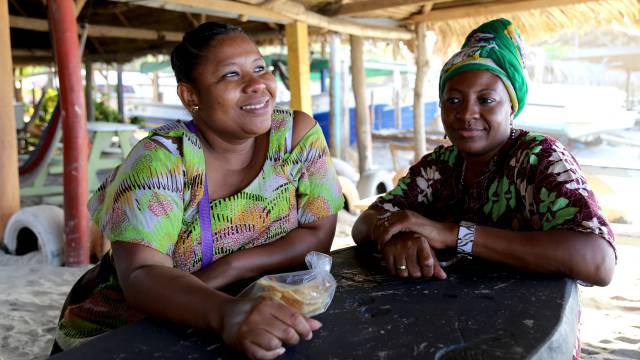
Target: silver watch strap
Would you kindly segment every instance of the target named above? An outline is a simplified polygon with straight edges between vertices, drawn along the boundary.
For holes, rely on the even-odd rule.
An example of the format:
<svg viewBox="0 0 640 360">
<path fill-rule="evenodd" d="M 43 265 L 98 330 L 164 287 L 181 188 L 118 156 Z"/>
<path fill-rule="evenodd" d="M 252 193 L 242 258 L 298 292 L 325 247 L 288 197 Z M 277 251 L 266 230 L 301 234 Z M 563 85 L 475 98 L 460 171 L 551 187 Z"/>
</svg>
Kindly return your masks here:
<svg viewBox="0 0 640 360">
<path fill-rule="evenodd" d="M 461 221 L 459 225 L 457 244 L 457 249 L 458 253 L 464 255 L 471 256 L 473 248 L 473 243 L 475 239 L 476 228 L 476 224 L 469 222 L 465 221 Z"/>
</svg>

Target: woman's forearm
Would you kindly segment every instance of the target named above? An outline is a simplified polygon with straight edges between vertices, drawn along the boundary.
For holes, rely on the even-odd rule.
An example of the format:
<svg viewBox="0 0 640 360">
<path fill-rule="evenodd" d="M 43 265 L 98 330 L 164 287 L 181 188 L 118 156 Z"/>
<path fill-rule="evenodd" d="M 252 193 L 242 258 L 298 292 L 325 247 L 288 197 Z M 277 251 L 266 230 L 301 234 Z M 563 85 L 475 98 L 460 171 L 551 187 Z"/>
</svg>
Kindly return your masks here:
<svg viewBox="0 0 640 360">
<path fill-rule="evenodd" d="M 261 274 L 274 272 L 294 267 L 304 263 L 305 255 L 311 251 L 329 252 L 334 235 L 338 215 L 331 215 L 311 224 L 303 225 L 291 231 L 282 237 L 270 243 L 237 252 L 226 256 L 215 262 L 210 266 L 197 272 L 196 276 L 212 288 L 220 288 L 232 282 L 256 276 Z"/>
<path fill-rule="evenodd" d="M 225 306 L 231 297 L 219 291 L 209 288 L 201 281 L 192 275 L 171 267 L 159 265 L 148 265 L 133 270 L 127 277 L 120 280 L 128 303 L 146 314 L 178 323 L 199 328 L 212 330 L 218 333 L 222 332 L 222 322 Z"/>
<path fill-rule="evenodd" d="M 372 209 L 368 209 L 361 214 L 353 225 L 351 234 L 354 241 L 357 245 L 363 245 L 373 241 L 372 232 L 373 227 L 375 223 L 380 212 Z"/>
<path fill-rule="evenodd" d="M 530 232 L 519 232 L 478 225 L 473 248 L 473 255 L 489 260 L 508 264 L 529 271 L 545 273 L 561 274 L 596 285 L 605 286 L 611 281 L 615 265 L 615 254 L 612 246 L 597 235 L 575 231 L 561 230 Z"/>
</svg>

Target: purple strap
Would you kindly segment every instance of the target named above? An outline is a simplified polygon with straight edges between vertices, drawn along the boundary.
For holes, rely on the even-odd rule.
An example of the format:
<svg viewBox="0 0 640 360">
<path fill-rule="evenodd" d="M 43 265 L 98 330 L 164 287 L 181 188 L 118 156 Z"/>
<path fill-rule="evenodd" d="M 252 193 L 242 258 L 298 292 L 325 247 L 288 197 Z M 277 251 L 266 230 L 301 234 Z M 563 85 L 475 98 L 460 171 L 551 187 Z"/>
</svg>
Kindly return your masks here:
<svg viewBox="0 0 640 360">
<path fill-rule="evenodd" d="M 206 176 L 206 164 L 205 166 L 205 170 L 203 174 L 204 190 L 203 195 L 198 204 L 200 222 L 201 238 L 202 260 L 202 269 L 213 262 L 213 240 L 209 199 L 208 186 Z M 185 122 L 186 127 L 195 134 L 197 134 L 197 129 L 195 126 L 193 121 Z"/>
</svg>

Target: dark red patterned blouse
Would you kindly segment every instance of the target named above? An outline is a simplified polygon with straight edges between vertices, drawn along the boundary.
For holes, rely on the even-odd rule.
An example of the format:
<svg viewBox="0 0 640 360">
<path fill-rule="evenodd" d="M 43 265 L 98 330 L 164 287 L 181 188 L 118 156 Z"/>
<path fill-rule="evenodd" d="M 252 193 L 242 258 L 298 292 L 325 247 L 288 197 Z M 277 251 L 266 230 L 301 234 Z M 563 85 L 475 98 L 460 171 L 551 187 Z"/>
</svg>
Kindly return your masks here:
<svg viewBox="0 0 640 360">
<path fill-rule="evenodd" d="M 407 176 L 403 177 L 395 188 L 377 200 L 371 207 L 387 211 L 412 210 L 432 220 L 457 223 L 464 220 L 481 225 L 517 231 L 542 231 L 560 229 L 593 233 L 612 243 L 614 239 L 612 231 L 601 211 L 595 197 L 574 157 L 555 139 L 521 130 L 501 148 L 481 177 L 472 184 L 463 184 L 462 178 L 464 159 L 455 146 L 440 146 L 411 167 Z"/>
</svg>

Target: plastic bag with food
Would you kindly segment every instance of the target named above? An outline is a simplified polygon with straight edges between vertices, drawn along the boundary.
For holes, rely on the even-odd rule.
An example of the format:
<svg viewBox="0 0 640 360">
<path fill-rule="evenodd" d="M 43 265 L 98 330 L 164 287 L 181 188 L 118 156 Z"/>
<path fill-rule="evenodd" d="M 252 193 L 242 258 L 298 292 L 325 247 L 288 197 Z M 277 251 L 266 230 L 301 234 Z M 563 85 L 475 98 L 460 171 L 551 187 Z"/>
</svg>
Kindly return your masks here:
<svg viewBox="0 0 640 360">
<path fill-rule="evenodd" d="M 318 252 L 312 251 L 304 257 L 309 270 L 277 274 L 264 276 L 242 291 L 238 296 L 247 298 L 270 297 L 285 304 L 306 316 L 313 316 L 324 312 L 329 307 L 335 292 L 336 282 L 330 271 L 332 263 L 331 256 Z"/>
</svg>

